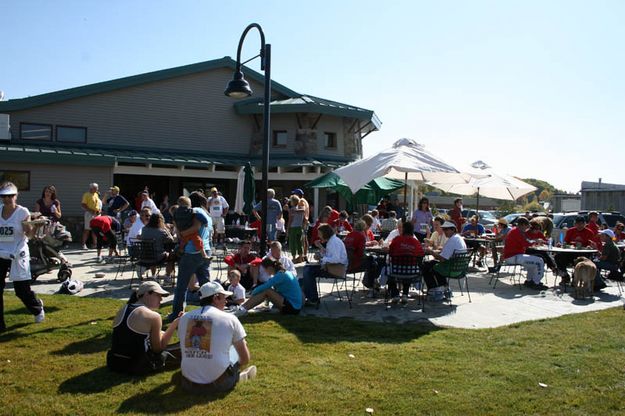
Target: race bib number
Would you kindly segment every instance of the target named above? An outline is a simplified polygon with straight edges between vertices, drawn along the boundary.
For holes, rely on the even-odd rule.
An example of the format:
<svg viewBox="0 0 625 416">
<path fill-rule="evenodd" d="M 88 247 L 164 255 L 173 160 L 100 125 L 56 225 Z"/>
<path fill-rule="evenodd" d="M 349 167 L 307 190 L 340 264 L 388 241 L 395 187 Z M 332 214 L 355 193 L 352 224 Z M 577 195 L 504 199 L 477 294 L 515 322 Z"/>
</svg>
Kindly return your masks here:
<svg viewBox="0 0 625 416">
<path fill-rule="evenodd" d="M 14 228 L 11 226 L 0 226 L 0 242 L 10 242 L 14 241 L 15 237 Z"/>
</svg>

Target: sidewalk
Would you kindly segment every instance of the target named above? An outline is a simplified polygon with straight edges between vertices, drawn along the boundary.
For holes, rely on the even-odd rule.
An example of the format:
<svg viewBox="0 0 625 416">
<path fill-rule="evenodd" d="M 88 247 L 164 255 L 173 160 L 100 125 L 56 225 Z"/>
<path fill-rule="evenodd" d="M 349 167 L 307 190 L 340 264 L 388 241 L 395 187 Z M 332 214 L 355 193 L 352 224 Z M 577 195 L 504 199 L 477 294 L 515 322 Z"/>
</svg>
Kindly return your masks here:
<svg viewBox="0 0 625 416">
<path fill-rule="evenodd" d="M 424 313 L 415 299 L 410 299 L 406 307 L 395 305 L 387 309 L 383 299 L 367 299 L 363 290 L 356 290 L 350 310 L 347 300 L 339 301 L 336 297 L 323 296 L 320 308 L 305 307 L 301 315 L 335 318 L 348 318 L 367 321 L 395 323 L 399 324 L 421 322 L 443 327 L 466 328 L 491 328 L 526 321 L 550 318 L 568 314 L 599 310 L 624 305 L 615 282 L 611 282 L 610 286 L 590 299 L 576 300 L 570 296 L 572 290 L 569 286 L 565 294 L 560 287 L 539 292 L 513 284 L 504 272 L 494 291 L 489 283 L 490 275 L 474 270 L 468 275 L 472 302 L 468 303 L 468 295 L 461 296 L 456 282 L 452 282 L 451 288 L 454 292 L 453 307 L 445 303 L 426 303 Z M 131 293 L 130 285 L 131 269 L 128 263 L 123 273 L 115 277 L 118 266 L 114 264 L 101 264 L 96 262 L 95 250 L 82 251 L 75 245 L 64 252 L 73 266 L 73 277 L 82 281 L 85 287 L 78 295 L 84 297 L 102 297 L 127 300 Z M 40 294 L 55 294 L 60 286 L 54 271 L 48 274 L 40 276 L 32 286 L 34 291 Z M 213 262 L 211 269 L 211 279 L 226 279 L 225 272 L 218 273 L 219 264 Z M 548 272 L 543 283 L 553 287 L 553 276 Z M 331 283 L 321 283 L 322 294 L 327 294 L 331 288 Z M 298 267 L 298 273 L 301 278 L 303 267 L 302 263 Z M 102 279 L 94 276 L 99 272 L 106 274 Z M 165 310 L 171 300 L 171 296 L 165 300 Z M 133 284 L 135 288 L 138 284 L 136 275 Z M 171 292 L 171 287 L 164 286 Z M 220 267 L 225 270 L 223 262 Z"/>
</svg>

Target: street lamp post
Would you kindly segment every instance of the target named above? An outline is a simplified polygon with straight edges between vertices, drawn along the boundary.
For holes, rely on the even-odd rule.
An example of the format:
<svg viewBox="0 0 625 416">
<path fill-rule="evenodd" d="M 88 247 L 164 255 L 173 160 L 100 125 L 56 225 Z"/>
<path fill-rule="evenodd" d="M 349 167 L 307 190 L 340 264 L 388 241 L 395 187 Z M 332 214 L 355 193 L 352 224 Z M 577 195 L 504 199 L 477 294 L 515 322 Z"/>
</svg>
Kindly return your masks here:
<svg viewBox="0 0 625 416">
<path fill-rule="evenodd" d="M 265 39 L 263 31 L 260 25 L 256 23 L 252 23 L 246 27 L 240 38 L 237 51 L 236 67 L 233 79 L 229 82 L 224 94 L 233 98 L 245 98 L 252 95 L 252 91 L 250 85 L 244 78 L 241 68 L 242 65 L 260 56 L 261 64 L 261 70 L 264 71 L 264 100 L 263 104 L 264 110 L 263 136 L 262 159 L 262 182 L 261 191 L 262 205 L 260 251 L 261 257 L 266 254 L 268 201 L 267 195 L 268 183 L 269 149 L 270 135 L 270 111 L 271 89 L 271 45 L 265 43 Z M 252 28 L 256 28 L 260 34 L 261 42 L 261 48 L 259 54 L 241 63 L 241 51 L 244 40 L 247 34 Z"/>
</svg>

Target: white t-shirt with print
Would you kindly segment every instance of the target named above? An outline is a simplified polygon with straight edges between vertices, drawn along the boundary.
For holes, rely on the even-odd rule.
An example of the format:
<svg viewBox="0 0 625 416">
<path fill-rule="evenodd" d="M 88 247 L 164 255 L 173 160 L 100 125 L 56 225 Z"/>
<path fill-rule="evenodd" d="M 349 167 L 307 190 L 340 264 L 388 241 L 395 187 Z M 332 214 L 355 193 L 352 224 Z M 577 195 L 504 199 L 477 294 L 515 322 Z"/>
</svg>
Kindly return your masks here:
<svg viewBox="0 0 625 416">
<path fill-rule="evenodd" d="M 28 246 L 28 240 L 24 232 L 22 221 L 30 219 L 30 213 L 28 209 L 22 206 L 18 205 L 9 218 L 5 219 L 0 214 L 0 250 L 2 258 L 11 258 L 13 255 L 9 277 L 9 281 L 23 281 L 31 279 L 30 268 L 30 258 Z M 0 204 L 0 213 L 3 208 Z"/>
</svg>

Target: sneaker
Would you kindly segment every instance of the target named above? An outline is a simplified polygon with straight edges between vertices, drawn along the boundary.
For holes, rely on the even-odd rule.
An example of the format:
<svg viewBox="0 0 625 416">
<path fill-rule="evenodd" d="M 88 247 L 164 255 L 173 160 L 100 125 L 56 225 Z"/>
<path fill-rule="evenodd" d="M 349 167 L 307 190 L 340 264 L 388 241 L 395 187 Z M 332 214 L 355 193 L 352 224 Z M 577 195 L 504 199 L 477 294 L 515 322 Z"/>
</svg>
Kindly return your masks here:
<svg viewBox="0 0 625 416">
<path fill-rule="evenodd" d="M 82 250 L 88 250 L 88 248 L 86 244 L 83 244 L 81 247 Z"/>
<path fill-rule="evenodd" d="M 104 261 L 103 257 L 101 256 L 97 256 L 96 258 L 96 262 L 101 263 Z"/>
<path fill-rule="evenodd" d="M 235 316 L 240 317 L 247 315 L 248 311 L 239 307 L 237 307 L 237 308 L 233 313 Z"/>
<path fill-rule="evenodd" d="M 252 365 L 240 372 L 239 377 L 239 381 L 242 382 L 248 381 L 256 377 L 257 371 L 257 367 L 253 365 Z"/>
<path fill-rule="evenodd" d="M 447 300 L 452 298 L 453 297 L 453 293 L 451 289 L 446 289 L 444 292 L 444 298 L 447 299 Z"/>
<path fill-rule="evenodd" d="M 34 318 L 35 323 L 42 323 L 45 319 L 45 314 L 43 300 L 41 300 L 40 298 L 41 310 Z"/>
</svg>

